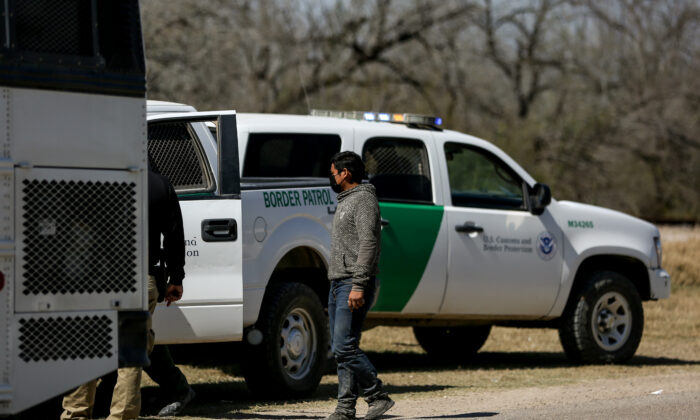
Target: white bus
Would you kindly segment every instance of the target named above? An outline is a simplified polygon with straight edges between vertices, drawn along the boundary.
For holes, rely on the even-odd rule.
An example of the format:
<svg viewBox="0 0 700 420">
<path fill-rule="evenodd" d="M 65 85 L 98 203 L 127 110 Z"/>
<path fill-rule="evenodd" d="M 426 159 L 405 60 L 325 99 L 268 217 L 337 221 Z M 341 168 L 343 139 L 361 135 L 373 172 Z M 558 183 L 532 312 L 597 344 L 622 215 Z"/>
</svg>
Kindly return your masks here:
<svg viewBox="0 0 700 420">
<path fill-rule="evenodd" d="M 145 322 L 147 313 L 146 260 L 146 101 L 145 66 L 138 0 L 80 1 L 21 0 L 1 3 L 0 42 L 0 349 L 0 416 L 19 412 L 122 366 L 137 366 L 147 362 L 145 351 L 134 351 L 145 339 Z"/>
</svg>

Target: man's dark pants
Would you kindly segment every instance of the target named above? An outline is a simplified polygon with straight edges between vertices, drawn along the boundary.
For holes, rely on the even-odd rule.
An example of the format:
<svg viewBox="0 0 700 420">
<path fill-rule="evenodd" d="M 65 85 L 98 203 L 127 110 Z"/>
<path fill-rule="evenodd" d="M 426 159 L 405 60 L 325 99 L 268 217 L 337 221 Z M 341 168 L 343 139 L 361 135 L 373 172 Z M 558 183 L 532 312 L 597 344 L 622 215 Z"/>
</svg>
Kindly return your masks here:
<svg viewBox="0 0 700 420">
<path fill-rule="evenodd" d="M 328 308 L 332 349 L 337 363 L 338 381 L 338 404 L 337 411 L 352 417 L 355 415 L 355 406 L 360 390 L 368 403 L 386 394 L 382 391 L 382 383 L 377 377 L 377 371 L 365 354 L 359 347 L 363 323 L 374 299 L 376 291 L 376 283 L 374 278 L 364 292 L 365 303 L 361 308 L 351 311 L 348 305 L 348 300 L 352 285 L 351 279 L 332 280 L 329 295 Z"/>
<path fill-rule="evenodd" d="M 161 389 L 161 394 L 169 401 L 176 401 L 181 399 L 189 393 L 189 385 L 185 377 L 180 370 L 175 365 L 167 345 L 155 345 L 150 355 L 151 365 L 143 369 L 151 379 L 159 385 Z"/>
</svg>

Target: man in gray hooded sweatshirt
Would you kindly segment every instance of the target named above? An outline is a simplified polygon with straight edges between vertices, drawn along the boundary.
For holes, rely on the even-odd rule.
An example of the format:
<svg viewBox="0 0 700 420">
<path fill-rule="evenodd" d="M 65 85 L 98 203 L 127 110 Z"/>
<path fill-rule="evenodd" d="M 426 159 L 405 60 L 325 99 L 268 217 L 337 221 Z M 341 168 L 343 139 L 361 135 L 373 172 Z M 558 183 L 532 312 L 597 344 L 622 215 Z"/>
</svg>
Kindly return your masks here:
<svg viewBox="0 0 700 420">
<path fill-rule="evenodd" d="M 360 184 L 365 175 L 365 168 L 360 156 L 352 152 L 341 152 L 331 157 L 330 179 L 331 187 L 337 194 L 338 204 L 334 218 L 331 239 L 331 258 L 329 270 L 330 287 L 328 308 L 332 349 L 336 360 L 339 386 L 337 409 L 328 419 L 333 420 L 355 419 L 355 407 L 360 390 L 369 406 L 365 419 L 377 419 L 395 404 L 382 389 L 382 382 L 378 379 L 376 370 L 365 354 L 359 347 L 362 325 L 377 293 L 377 279 L 381 237 L 380 213 L 375 188 L 370 184 Z"/>
</svg>

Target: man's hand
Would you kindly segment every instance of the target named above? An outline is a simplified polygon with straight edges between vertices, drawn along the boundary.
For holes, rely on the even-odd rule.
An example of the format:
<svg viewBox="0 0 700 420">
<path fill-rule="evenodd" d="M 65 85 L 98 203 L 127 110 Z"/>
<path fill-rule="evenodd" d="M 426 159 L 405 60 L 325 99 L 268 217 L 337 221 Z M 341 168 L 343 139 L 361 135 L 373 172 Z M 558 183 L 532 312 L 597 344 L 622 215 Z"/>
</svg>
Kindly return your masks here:
<svg viewBox="0 0 700 420">
<path fill-rule="evenodd" d="M 365 301 L 364 297 L 364 293 L 361 291 L 351 291 L 349 295 L 348 304 L 349 307 L 351 311 L 355 309 L 358 309 L 364 305 Z"/>
<path fill-rule="evenodd" d="M 166 290 L 166 294 L 164 299 L 167 303 L 167 306 L 170 306 L 172 302 L 180 300 L 182 296 L 183 292 L 183 286 L 179 285 L 175 285 L 169 284 Z"/>
</svg>

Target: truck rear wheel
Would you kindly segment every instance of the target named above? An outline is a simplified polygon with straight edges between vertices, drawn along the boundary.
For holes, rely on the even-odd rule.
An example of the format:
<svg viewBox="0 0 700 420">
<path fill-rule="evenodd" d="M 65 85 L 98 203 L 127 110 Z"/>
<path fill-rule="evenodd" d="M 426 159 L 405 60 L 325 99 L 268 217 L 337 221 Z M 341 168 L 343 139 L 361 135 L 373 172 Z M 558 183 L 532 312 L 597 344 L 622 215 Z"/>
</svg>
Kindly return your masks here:
<svg viewBox="0 0 700 420">
<path fill-rule="evenodd" d="M 566 354 L 573 361 L 579 363 L 620 363 L 628 360 L 634 355 L 642 337 L 644 322 L 643 308 L 639 293 L 630 280 L 621 274 L 611 271 L 600 271 L 590 275 L 585 285 L 573 296 L 562 317 L 562 324 L 559 329 L 559 337 Z"/>
<path fill-rule="evenodd" d="M 491 325 L 485 325 L 483 326 L 438 327 L 413 327 L 414 335 L 421 346 L 431 357 L 444 358 L 455 360 L 469 358 L 476 354 L 486 341 L 490 333 Z"/>
<path fill-rule="evenodd" d="M 315 391 L 320 381 L 326 362 L 329 334 L 328 322 L 319 298 L 312 289 L 302 283 L 280 283 L 271 285 L 263 302 L 256 328 L 262 332 L 263 338 L 261 344 L 253 345 L 245 341 L 245 361 L 242 366 L 243 375 L 250 390 L 254 393 L 267 398 L 276 397 L 300 397 L 307 396 Z"/>
</svg>

